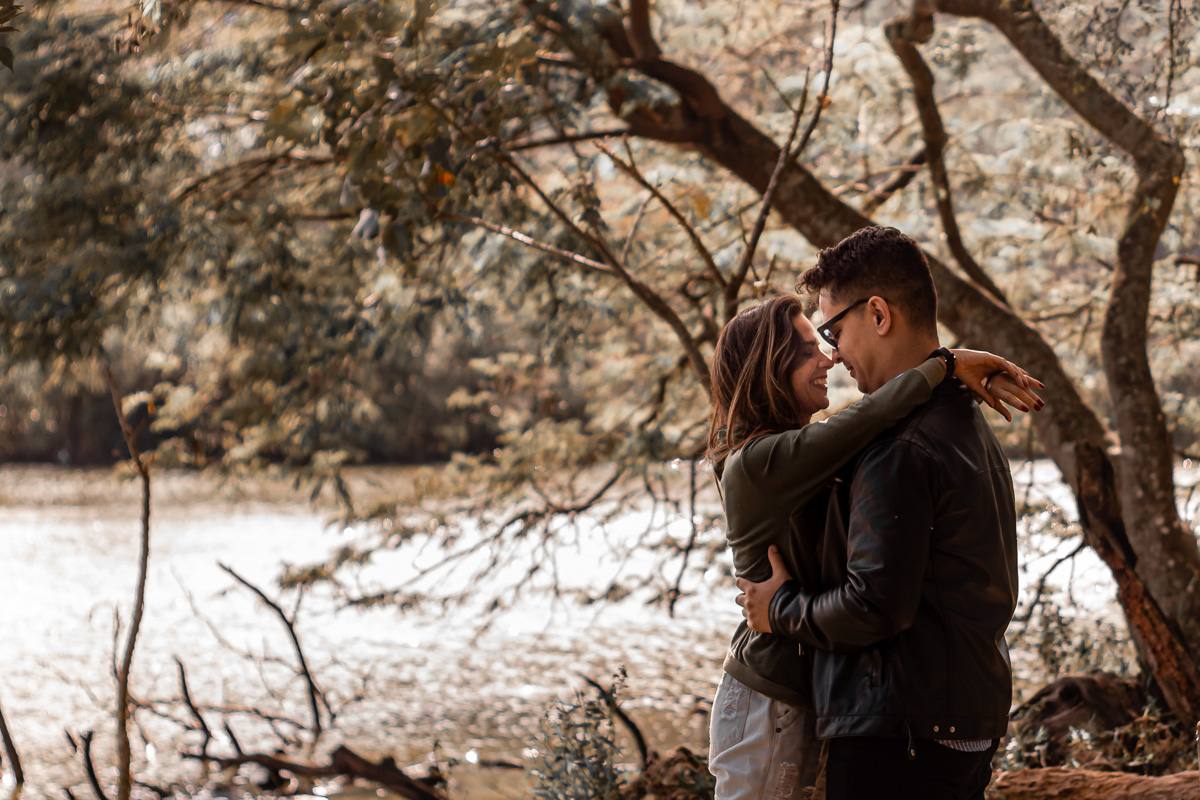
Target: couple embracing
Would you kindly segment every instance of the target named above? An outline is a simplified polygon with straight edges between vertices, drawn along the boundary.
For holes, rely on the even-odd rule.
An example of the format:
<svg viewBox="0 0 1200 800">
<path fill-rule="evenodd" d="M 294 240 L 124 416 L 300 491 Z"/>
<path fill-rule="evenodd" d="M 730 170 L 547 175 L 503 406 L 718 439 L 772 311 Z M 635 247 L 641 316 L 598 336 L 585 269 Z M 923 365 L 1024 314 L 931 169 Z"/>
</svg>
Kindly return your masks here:
<svg viewBox="0 0 1200 800">
<path fill-rule="evenodd" d="M 866 227 L 819 255 L 817 266 L 805 273 L 800 287 L 816 294 L 824 322 L 815 328 L 794 296 L 778 297 L 741 313 L 725 327 L 717 344 L 712 370 L 713 404 L 708 455 L 718 478 L 744 615 L 730 645 L 711 717 L 710 768 L 716 778 L 716 800 L 799 800 L 805 791 L 833 800 L 981 800 L 991 776 L 991 759 L 1007 724 L 1012 689 L 1011 668 L 1004 638 L 1017 598 L 1014 494 L 1006 457 L 978 407 L 977 397 L 1011 419 L 1002 402 L 1024 411 L 1041 409 L 1035 380 L 1017 366 L 988 353 L 940 348 L 936 326 L 937 300 L 929 267 L 916 242 L 893 228 Z M 828 406 L 826 374 L 835 363 L 843 363 L 865 396 L 860 402 L 816 424 L 811 415 Z M 831 357 L 820 351 L 818 335 L 833 348 Z"/>
</svg>

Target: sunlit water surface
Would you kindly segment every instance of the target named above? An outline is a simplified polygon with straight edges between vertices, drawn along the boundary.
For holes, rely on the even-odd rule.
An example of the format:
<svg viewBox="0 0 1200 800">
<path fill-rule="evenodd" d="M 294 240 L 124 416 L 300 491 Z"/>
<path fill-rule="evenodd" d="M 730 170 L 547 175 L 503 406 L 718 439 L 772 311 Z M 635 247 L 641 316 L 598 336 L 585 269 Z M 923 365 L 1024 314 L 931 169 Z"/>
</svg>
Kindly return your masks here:
<svg viewBox="0 0 1200 800">
<path fill-rule="evenodd" d="M 636 595 L 619 603 L 584 605 L 533 593 L 481 631 L 482 614 L 470 605 L 452 611 L 340 610 L 330 594 L 309 594 L 299 610 L 297 627 L 314 673 L 340 715 L 310 757 L 321 761 L 338 742 L 374 757 L 391 754 L 402 764 L 458 762 L 452 791 L 475 798 L 522 795 L 524 773 L 471 766 L 504 759 L 537 767 L 539 725 L 551 703 L 586 688 L 580 673 L 608 683 L 621 668 L 628 672 L 622 704 L 640 724 L 653 747 L 706 747 L 707 708 L 729 635 L 741 617 L 726 568 L 708 588 L 697 574 L 684 588 L 698 590 L 678 603 L 674 618 Z M 127 625 L 135 579 L 139 525 L 138 486 L 108 470 L 0 466 L 0 654 L 0 703 L 23 758 L 28 783 L 24 797 L 62 796 L 61 787 L 81 787 L 84 773 L 64 734 L 93 730 L 103 779 L 113 777 L 112 668 L 115 614 Z M 217 565 L 224 562 L 274 597 L 281 562 L 315 562 L 353 537 L 279 481 L 236 484 L 182 472 L 156 476 L 147 606 L 134 661 L 133 695 L 143 703 L 180 697 L 176 657 L 185 665 L 193 699 L 202 706 L 251 707 L 305 722 L 309 713 L 290 643 L 279 620 Z M 589 537 L 585 519 L 578 540 L 556 556 L 559 579 L 567 585 L 604 585 L 613 574 L 652 568 L 609 555 L 614 538 L 632 543 L 653 519 L 632 509 L 626 522 Z M 196 746 L 200 735 L 144 711 L 134 736 L 138 773 L 164 781 L 196 778 L 199 768 L 176 754 Z M 1115 616 L 1112 585 L 1104 566 L 1087 552 L 1055 574 L 1063 603 L 1089 614 Z M 1033 480 L 1032 501 L 1070 503 L 1050 464 L 1013 466 L 1019 493 Z M 270 750 L 281 743 L 271 730 L 249 715 L 210 713 L 210 725 L 227 718 L 246 748 Z M 359 579 L 393 586 L 436 557 L 436 552 L 383 560 Z M 1063 551 L 1054 541 L 1026 541 L 1023 590 Z M 354 480 L 384 488 L 409 480 L 406 469 L 358 470 Z M 1196 483 L 1196 469 L 1181 469 L 1181 486 Z M 160 708 L 183 721 L 187 711 L 173 704 Z M 228 742 L 218 741 L 213 750 L 228 754 Z"/>
</svg>

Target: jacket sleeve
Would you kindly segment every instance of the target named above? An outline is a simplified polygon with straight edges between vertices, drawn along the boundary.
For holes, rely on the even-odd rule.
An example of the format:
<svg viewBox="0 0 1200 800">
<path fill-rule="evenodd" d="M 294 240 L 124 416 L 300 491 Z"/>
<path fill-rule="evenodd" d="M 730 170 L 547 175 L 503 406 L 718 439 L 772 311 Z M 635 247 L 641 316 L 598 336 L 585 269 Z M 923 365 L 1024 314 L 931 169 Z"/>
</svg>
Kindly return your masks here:
<svg viewBox="0 0 1200 800">
<path fill-rule="evenodd" d="M 851 490 L 851 509 L 848 525 L 846 574 L 840 585 L 820 592 L 806 590 L 794 581 L 784 584 L 772 600 L 768 614 L 772 631 L 811 646 L 834 651 L 855 650 L 875 644 L 908 628 L 917 613 L 930 550 L 937 476 L 931 455 L 917 445 L 902 441 L 894 441 L 867 454 L 856 471 Z"/>
<path fill-rule="evenodd" d="M 809 501 L 834 477 L 838 470 L 876 437 L 898 422 L 931 397 L 932 390 L 945 377 L 945 366 L 940 359 L 931 358 L 919 366 L 905 372 L 854 404 L 822 421 L 751 442 L 743 456 L 743 464 L 748 478 L 781 507 L 790 510 L 797 509 Z"/>
</svg>

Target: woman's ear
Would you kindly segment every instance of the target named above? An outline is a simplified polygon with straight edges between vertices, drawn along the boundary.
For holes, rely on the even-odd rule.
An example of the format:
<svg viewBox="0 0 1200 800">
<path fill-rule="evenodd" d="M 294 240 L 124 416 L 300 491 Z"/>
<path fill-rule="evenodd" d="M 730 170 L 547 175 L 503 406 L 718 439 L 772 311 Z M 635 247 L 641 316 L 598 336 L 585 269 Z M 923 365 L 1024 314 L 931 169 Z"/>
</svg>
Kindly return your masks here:
<svg viewBox="0 0 1200 800">
<path fill-rule="evenodd" d="M 891 329 L 893 322 L 892 312 L 888 303 L 884 298 L 877 296 L 872 296 L 868 302 L 868 313 L 877 335 L 882 336 L 886 335 Z"/>
</svg>

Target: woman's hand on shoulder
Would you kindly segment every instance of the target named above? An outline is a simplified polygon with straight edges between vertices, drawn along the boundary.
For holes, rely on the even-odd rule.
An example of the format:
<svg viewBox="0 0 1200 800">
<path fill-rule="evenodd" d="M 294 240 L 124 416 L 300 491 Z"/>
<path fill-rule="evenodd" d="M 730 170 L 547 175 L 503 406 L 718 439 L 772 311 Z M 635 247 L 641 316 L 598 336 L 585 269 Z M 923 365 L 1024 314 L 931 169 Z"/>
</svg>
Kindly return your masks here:
<svg viewBox="0 0 1200 800">
<path fill-rule="evenodd" d="M 1031 376 L 1022 368 L 1005 359 L 987 352 L 967 349 L 954 349 L 955 363 L 954 375 L 984 401 L 1011 422 L 1012 416 L 1005 404 L 1023 412 L 1040 411 L 1045 403 L 1033 389 L 1045 389 L 1045 385 Z"/>
</svg>

